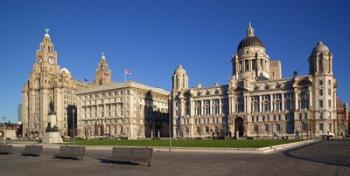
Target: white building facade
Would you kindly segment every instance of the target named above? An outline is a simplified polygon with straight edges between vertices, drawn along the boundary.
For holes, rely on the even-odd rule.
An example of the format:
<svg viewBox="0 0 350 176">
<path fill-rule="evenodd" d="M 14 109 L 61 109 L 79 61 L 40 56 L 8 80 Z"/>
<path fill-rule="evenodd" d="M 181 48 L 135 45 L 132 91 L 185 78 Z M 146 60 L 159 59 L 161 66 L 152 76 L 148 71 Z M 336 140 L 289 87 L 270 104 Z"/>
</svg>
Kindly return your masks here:
<svg viewBox="0 0 350 176">
<path fill-rule="evenodd" d="M 168 122 L 168 104 L 169 92 L 162 89 L 144 85 L 133 81 L 126 81 L 122 83 L 114 83 L 111 78 L 112 74 L 107 63 L 106 57 L 102 54 L 95 74 L 95 78 L 92 82 L 88 82 L 75 80 L 69 70 L 60 66 L 58 62 L 58 55 L 50 36 L 47 31 L 37 51 L 33 68 L 29 76 L 22 89 L 22 98 L 21 121 L 23 125 L 23 137 L 30 139 L 41 139 L 48 125 L 49 103 L 53 103 L 57 119 L 54 119 L 59 130 L 61 136 L 68 137 L 77 136 L 83 138 L 92 138 L 110 136 L 121 137 L 131 139 L 144 138 L 151 135 L 152 133 L 153 137 L 168 135 L 168 126 L 164 124 Z"/>
<path fill-rule="evenodd" d="M 336 80 L 333 74 L 333 57 L 327 46 L 321 42 L 317 43 L 308 59 L 309 75 L 299 76 L 296 72 L 292 78 L 282 78 L 282 70 L 280 60 L 271 60 L 262 41 L 254 33 L 254 28 L 249 24 L 247 31 L 247 37 L 240 42 L 236 52 L 232 58 L 232 75 L 227 85 L 217 85 L 209 87 L 198 86 L 190 89 L 188 84 L 189 76 L 181 64 L 175 71 L 172 77 L 172 88 L 170 98 L 173 136 L 181 138 L 223 138 L 227 137 L 244 138 L 312 138 L 324 135 L 336 135 Z"/>
</svg>

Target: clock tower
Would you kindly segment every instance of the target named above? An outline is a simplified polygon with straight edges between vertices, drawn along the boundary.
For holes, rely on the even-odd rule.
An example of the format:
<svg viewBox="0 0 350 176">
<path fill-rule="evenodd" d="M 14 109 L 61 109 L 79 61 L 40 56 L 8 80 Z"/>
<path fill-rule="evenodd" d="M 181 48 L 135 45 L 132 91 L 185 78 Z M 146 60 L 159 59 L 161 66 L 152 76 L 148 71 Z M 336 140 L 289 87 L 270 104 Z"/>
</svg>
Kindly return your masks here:
<svg viewBox="0 0 350 176">
<path fill-rule="evenodd" d="M 101 53 L 101 56 L 98 67 L 96 71 L 95 80 L 95 84 L 98 85 L 108 85 L 112 84 L 111 75 L 111 70 L 110 70 L 105 57 L 104 53 Z"/>
</svg>

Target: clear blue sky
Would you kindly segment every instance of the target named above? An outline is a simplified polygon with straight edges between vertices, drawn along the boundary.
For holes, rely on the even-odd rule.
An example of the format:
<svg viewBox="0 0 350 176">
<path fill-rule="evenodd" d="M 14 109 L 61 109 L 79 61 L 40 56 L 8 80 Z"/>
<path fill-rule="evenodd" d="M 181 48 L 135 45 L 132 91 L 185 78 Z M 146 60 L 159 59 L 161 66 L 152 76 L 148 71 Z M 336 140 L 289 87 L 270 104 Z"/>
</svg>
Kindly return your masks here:
<svg viewBox="0 0 350 176">
<path fill-rule="evenodd" d="M 21 101 L 21 88 L 28 77 L 35 59 L 35 52 L 43 37 L 45 28 L 50 28 L 50 34 L 59 56 L 58 61 L 62 67 L 67 67 L 72 73 L 74 78 L 81 80 L 85 77 L 92 81 L 101 51 L 105 53 L 113 75 L 113 80 L 117 82 L 123 81 L 123 69 L 130 69 L 134 73 L 128 78 L 148 85 L 157 86 L 169 90 L 171 86 L 171 75 L 178 64 L 183 64 L 189 75 L 191 87 L 201 83 L 206 86 L 217 83 L 226 84 L 231 74 L 231 57 L 236 51 L 237 45 L 245 36 L 247 24 L 250 20 L 255 28 L 255 33 L 265 44 L 267 52 L 272 59 L 278 59 L 282 61 L 283 77 L 290 77 L 295 69 L 301 74 L 307 74 L 308 70 L 307 59 L 317 41 L 321 40 L 327 44 L 334 56 L 334 65 L 335 75 L 338 81 L 338 94 L 343 101 L 349 102 L 350 98 L 348 91 L 350 87 L 349 77 L 350 55 L 350 1 L 341 0 L 327 1 L 320 0 L 298 1 L 230 1 L 178 0 L 106 1 L 102 0 L 78 1 L 55 1 L 1 0 L 0 5 L 0 57 L 1 61 L 0 78 L 0 117 L 5 116 L 14 122 L 17 117 L 17 106 Z"/>
</svg>

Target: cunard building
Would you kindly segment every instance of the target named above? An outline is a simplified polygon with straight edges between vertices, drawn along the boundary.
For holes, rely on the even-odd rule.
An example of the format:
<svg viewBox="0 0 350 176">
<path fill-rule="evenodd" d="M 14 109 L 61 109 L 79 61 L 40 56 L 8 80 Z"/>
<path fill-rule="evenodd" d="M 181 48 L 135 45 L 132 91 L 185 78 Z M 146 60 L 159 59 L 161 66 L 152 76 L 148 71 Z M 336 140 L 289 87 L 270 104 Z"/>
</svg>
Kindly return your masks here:
<svg viewBox="0 0 350 176">
<path fill-rule="evenodd" d="M 23 106 L 22 113 L 23 137 L 28 138 L 41 138 L 45 132 L 48 125 L 49 104 L 53 102 L 56 117 L 55 121 L 61 136 L 77 136 L 85 138 L 90 138 L 110 136 L 120 137 L 132 139 L 150 137 L 159 137 L 168 136 L 168 101 L 169 93 L 162 89 L 148 86 L 132 81 L 126 81 L 122 83 L 114 83 L 111 78 L 112 74 L 107 63 L 106 57 L 102 54 L 96 71 L 95 80 L 91 82 L 86 82 L 75 80 L 69 70 L 60 66 L 58 62 L 58 56 L 53 43 L 47 31 L 36 53 L 36 59 L 28 79 L 23 86 L 22 93 L 23 98 L 22 102 Z"/>
<path fill-rule="evenodd" d="M 309 63 L 309 74 L 301 76 L 296 74 L 291 78 L 282 78 L 281 62 L 270 58 L 263 43 L 254 33 L 254 28 L 249 24 L 246 37 L 239 44 L 236 52 L 232 58 L 232 75 L 227 85 L 217 85 L 209 87 L 203 87 L 199 86 L 190 88 L 188 84 L 189 76 L 183 66 L 178 66 L 172 77 L 171 104 L 172 127 L 175 137 L 186 138 L 227 137 L 268 138 L 291 137 L 303 137 L 304 139 L 328 134 L 332 135 L 337 134 L 336 111 L 336 80 L 333 75 L 333 57 L 328 47 L 323 42 L 318 42 L 311 52 L 310 56 L 304 61 Z"/>
</svg>

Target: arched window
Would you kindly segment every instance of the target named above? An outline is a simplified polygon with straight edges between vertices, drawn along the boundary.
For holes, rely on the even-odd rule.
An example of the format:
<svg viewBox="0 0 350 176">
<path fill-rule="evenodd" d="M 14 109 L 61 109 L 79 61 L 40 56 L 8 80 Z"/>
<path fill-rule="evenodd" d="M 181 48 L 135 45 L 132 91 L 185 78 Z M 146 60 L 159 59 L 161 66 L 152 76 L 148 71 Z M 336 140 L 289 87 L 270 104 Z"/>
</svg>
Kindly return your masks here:
<svg viewBox="0 0 350 176">
<path fill-rule="evenodd" d="M 205 128 L 205 133 L 209 133 L 209 127 L 207 125 Z"/>
<path fill-rule="evenodd" d="M 276 124 L 276 131 L 279 132 L 281 131 L 281 127 L 280 124 Z"/>
<path fill-rule="evenodd" d="M 254 129 L 255 133 L 259 133 L 259 129 L 258 125 L 254 125 Z"/>
<path fill-rule="evenodd" d="M 269 125 L 267 124 L 265 124 L 265 131 L 268 132 L 269 132 Z"/>
<path fill-rule="evenodd" d="M 199 127 L 198 126 L 196 130 L 197 134 L 201 134 L 201 128 Z"/>
</svg>

